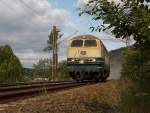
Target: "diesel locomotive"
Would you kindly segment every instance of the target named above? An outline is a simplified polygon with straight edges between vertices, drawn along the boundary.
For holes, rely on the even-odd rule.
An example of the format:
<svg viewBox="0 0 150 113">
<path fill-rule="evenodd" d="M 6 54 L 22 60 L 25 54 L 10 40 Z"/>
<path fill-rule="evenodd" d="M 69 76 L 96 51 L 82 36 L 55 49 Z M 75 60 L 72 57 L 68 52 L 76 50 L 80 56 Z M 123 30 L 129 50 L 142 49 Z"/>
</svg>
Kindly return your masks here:
<svg viewBox="0 0 150 113">
<path fill-rule="evenodd" d="M 104 81 L 108 78 L 110 71 L 110 57 L 108 52 L 101 40 L 99 38 L 92 35 L 82 35 L 71 38 L 69 41 L 67 51 L 67 66 L 69 73 L 70 77 L 78 82 L 81 82 L 85 80 L 96 81 Z"/>
</svg>

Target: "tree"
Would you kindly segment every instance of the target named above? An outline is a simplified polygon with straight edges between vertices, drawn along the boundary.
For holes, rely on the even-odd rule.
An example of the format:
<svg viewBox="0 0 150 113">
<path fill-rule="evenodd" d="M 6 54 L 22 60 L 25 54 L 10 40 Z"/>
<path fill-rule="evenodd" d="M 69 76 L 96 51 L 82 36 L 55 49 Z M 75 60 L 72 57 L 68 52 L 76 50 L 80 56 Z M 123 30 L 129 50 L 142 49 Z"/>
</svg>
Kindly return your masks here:
<svg viewBox="0 0 150 113">
<path fill-rule="evenodd" d="M 36 78 L 44 78 L 51 79 L 51 63 L 49 59 L 41 59 L 36 63 L 38 64 L 34 64 L 33 67 L 33 76 L 34 80 Z"/>
<path fill-rule="evenodd" d="M 53 32 L 52 30 L 48 36 L 47 45 L 43 50 L 43 51 L 48 52 L 50 52 L 52 50 L 53 38 Z M 57 43 L 57 40 L 61 38 L 63 35 L 60 31 L 61 30 L 56 29 L 56 31 L 57 35 L 56 33 L 57 37 L 56 41 Z"/>
<path fill-rule="evenodd" d="M 21 64 L 19 60 L 14 54 L 10 46 L 8 45 L 4 45 L 6 46 L 0 46 L 0 83 L 9 83 L 20 82 L 24 81 L 24 76 L 22 75 L 23 73 L 23 69 Z"/>
<path fill-rule="evenodd" d="M 141 43 L 150 42 L 150 10 L 149 5 L 150 1 L 148 0 L 139 0 L 120 0 L 119 4 L 114 1 L 110 2 L 106 0 L 90 0 L 88 4 L 83 8 L 80 8 L 80 15 L 85 14 L 92 16 L 95 21 L 103 20 L 103 25 L 95 27 L 96 26 L 92 26 L 91 28 L 99 31 L 109 29 L 111 29 L 111 31 L 116 37 L 117 38 L 127 38 L 131 36 L 133 37 L 136 42 L 137 43 Z M 110 24 L 106 27 L 105 28 L 105 24 Z"/>
</svg>

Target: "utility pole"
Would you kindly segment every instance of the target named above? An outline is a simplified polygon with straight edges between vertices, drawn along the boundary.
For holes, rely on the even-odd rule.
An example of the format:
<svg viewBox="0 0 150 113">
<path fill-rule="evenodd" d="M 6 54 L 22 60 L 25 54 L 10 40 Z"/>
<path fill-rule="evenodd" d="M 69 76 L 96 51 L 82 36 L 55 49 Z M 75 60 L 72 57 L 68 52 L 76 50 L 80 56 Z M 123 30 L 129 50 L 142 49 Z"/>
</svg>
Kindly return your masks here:
<svg viewBox="0 0 150 113">
<path fill-rule="evenodd" d="M 57 44 L 58 32 L 56 26 L 53 26 L 52 35 L 51 33 L 52 37 L 51 35 L 52 47 L 52 80 L 56 80 L 57 79 L 57 75 L 58 61 L 57 48 Z"/>
</svg>

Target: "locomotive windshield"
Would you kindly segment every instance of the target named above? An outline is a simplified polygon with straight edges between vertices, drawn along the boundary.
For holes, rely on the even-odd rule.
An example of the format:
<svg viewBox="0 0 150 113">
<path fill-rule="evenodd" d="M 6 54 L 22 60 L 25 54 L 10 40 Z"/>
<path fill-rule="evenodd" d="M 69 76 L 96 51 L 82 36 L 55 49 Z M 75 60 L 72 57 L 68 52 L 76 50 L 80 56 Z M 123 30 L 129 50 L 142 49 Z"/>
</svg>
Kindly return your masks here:
<svg viewBox="0 0 150 113">
<path fill-rule="evenodd" d="M 96 47 L 97 45 L 96 40 L 85 40 L 84 45 L 86 47 Z"/>
<path fill-rule="evenodd" d="M 73 40 L 71 44 L 71 47 L 79 47 L 83 46 L 83 40 Z"/>
</svg>

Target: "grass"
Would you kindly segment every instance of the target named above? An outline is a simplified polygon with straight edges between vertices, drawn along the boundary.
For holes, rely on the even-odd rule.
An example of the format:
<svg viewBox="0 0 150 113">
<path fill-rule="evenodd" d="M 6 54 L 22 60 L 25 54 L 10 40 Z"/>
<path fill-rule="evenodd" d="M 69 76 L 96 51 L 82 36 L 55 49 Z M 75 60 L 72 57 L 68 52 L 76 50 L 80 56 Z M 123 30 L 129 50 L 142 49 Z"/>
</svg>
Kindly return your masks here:
<svg viewBox="0 0 150 113">
<path fill-rule="evenodd" d="M 149 95 L 145 94 L 147 93 L 143 93 L 140 91 L 144 89 L 141 89 L 137 86 L 138 85 L 130 81 L 131 83 L 126 84 L 124 83 L 120 85 L 120 98 L 121 96 L 120 107 L 121 113 L 150 113 L 149 109 L 150 107 L 150 99 Z"/>
<path fill-rule="evenodd" d="M 48 100 L 49 99 L 49 95 L 46 89 L 44 87 L 41 93 L 40 91 L 40 94 L 39 99 L 43 101 Z"/>
</svg>

